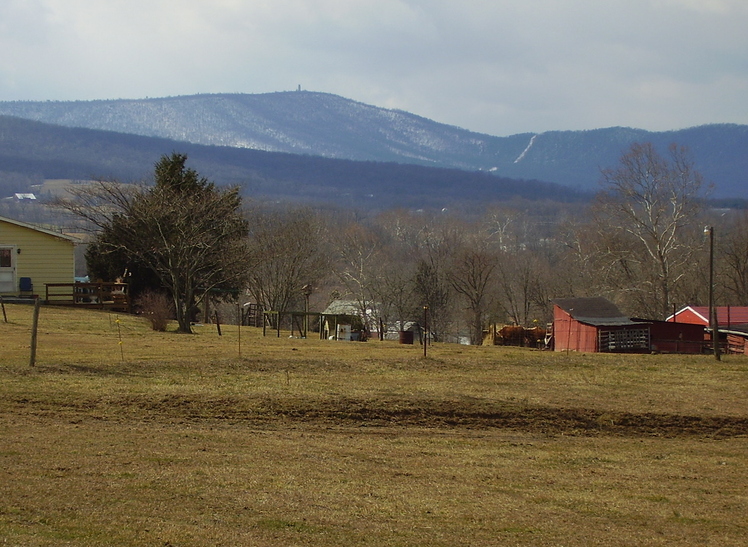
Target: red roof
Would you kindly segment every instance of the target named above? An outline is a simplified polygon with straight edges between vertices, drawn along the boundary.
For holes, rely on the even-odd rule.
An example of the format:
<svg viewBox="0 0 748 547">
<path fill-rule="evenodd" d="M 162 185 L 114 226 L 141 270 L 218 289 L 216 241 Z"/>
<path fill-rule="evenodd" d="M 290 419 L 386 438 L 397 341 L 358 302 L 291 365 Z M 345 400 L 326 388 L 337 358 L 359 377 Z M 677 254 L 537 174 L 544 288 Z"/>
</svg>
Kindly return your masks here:
<svg viewBox="0 0 748 547">
<path fill-rule="evenodd" d="M 719 327 L 725 327 L 735 325 L 743 325 L 748 324 L 748 307 L 744 306 L 717 306 L 715 309 L 717 317 L 717 322 Z M 701 324 L 708 327 L 708 306 L 688 306 L 675 313 L 675 320 L 678 322 Z M 668 319 L 670 321 L 674 320 L 672 314 Z"/>
</svg>

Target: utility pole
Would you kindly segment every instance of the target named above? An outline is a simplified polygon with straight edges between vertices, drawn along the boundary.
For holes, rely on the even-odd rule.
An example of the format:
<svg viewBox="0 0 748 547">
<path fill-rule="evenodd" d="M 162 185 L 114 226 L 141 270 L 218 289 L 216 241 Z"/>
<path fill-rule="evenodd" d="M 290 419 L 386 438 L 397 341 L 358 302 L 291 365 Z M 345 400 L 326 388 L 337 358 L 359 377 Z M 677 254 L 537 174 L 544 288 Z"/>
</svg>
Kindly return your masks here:
<svg viewBox="0 0 748 547">
<path fill-rule="evenodd" d="M 303 327 L 304 331 L 303 334 L 303 338 L 307 339 L 309 324 L 309 299 L 311 294 L 313 290 L 311 284 L 306 284 L 300 289 L 305 299 L 304 304 L 305 305 Z"/>
<path fill-rule="evenodd" d="M 714 231 L 713 226 L 706 226 L 703 232 L 709 236 L 709 289 L 708 293 L 709 311 L 709 318 L 714 356 L 715 360 L 720 361 L 719 335 L 718 328 L 718 323 L 715 310 L 714 299 Z"/>
</svg>

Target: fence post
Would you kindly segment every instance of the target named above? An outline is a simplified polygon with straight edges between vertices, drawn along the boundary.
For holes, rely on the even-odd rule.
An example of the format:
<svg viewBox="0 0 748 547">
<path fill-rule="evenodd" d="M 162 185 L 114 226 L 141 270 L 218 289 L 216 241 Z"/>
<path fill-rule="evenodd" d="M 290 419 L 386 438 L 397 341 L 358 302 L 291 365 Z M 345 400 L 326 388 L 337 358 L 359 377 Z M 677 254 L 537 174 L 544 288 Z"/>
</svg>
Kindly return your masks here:
<svg viewBox="0 0 748 547">
<path fill-rule="evenodd" d="M 428 316 L 429 306 L 424 306 L 424 321 L 423 344 L 423 351 L 424 357 L 427 357 L 427 347 L 429 339 L 428 337 L 429 333 L 429 314 Z"/>
<path fill-rule="evenodd" d="M 30 354 L 30 367 L 35 367 L 36 356 L 37 343 L 38 321 L 41 302 L 41 298 L 36 298 L 34 307 L 32 325 L 31 343 Z"/>
<path fill-rule="evenodd" d="M 220 320 L 217 309 L 214 313 L 214 314 L 217 331 L 218 335 L 222 337 L 222 334 Z"/>
</svg>

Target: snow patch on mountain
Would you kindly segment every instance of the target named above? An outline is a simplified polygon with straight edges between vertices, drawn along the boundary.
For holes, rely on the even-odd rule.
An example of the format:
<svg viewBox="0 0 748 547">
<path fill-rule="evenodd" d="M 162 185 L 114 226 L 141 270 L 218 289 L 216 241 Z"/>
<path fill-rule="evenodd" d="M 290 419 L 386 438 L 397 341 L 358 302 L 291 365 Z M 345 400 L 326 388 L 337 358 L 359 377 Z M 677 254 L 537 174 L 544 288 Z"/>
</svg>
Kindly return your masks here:
<svg viewBox="0 0 748 547">
<path fill-rule="evenodd" d="M 515 159 L 514 164 L 518 163 L 525 157 L 528 152 L 532 147 L 538 135 L 537 134 L 532 136 L 527 146 L 519 156 Z"/>
</svg>

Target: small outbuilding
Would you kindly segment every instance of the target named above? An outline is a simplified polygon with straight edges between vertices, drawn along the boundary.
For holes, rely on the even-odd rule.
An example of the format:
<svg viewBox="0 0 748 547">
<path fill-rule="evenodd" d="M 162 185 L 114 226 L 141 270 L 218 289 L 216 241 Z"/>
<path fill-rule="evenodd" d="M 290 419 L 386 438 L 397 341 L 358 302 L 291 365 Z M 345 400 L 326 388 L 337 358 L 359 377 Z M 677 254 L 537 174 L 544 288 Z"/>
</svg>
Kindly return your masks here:
<svg viewBox="0 0 748 547">
<path fill-rule="evenodd" d="M 374 310 L 370 307 L 366 307 L 366 314 L 362 313 L 360 304 L 354 300 L 333 300 L 321 314 L 323 323 L 323 337 L 348 340 L 352 339 L 359 340 L 365 339 L 371 333 L 376 331 L 375 324 L 373 318 Z"/>
<path fill-rule="evenodd" d="M 79 240 L 69 235 L 0 216 L 0 295 L 18 297 L 44 295 L 46 284 L 61 283 L 75 283 L 75 268 L 74 249 Z"/>
</svg>

